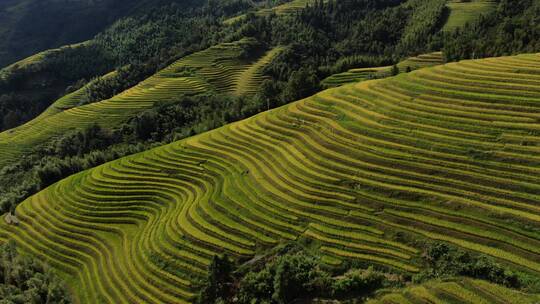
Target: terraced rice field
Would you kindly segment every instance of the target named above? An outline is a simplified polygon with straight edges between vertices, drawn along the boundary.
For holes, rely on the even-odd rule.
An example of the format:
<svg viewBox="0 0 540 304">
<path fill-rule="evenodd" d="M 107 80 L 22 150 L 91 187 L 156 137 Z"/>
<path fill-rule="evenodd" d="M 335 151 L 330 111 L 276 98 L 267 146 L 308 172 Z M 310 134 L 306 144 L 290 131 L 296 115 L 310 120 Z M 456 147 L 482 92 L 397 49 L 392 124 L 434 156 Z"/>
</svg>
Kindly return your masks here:
<svg viewBox="0 0 540 304">
<path fill-rule="evenodd" d="M 386 75 L 390 75 L 391 66 L 383 66 L 385 67 L 362 68 L 357 68 L 351 69 L 345 72 L 332 75 L 324 79 L 321 83 L 324 88 L 331 88 L 336 87 L 350 83 L 364 81 L 379 78 L 385 77 Z"/>
<path fill-rule="evenodd" d="M 297 11 L 305 8 L 314 2 L 313 0 L 292 0 L 292 1 L 276 6 L 272 8 L 266 8 L 257 10 L 254 14 L 261 16 L 266 16 L 274 13 L 278 15 L 291 14 Z M 226 25 L 230 25 L 243 19 L 246 15 L 241 15 L 227 19 L 223 23 Z"/>
<path fill-rule="evenodd" d="M 391 76 L 392 66 L 382 66 L 384 67 L 358 68 L 352 69 L 346 72 L 332 75 L 323 80 L 321 83 L 324 88 L 331 88 L 354 82 L 358 82 L 363 81 Z M 434 53 L 422 54 L 415 57 L 411 57 L 398 63 L 397 66 L 401 72 L 406 72 L 408 67 L 411 71 L 412 70 L 439 65 L 444 63 L 442 52 L 432 52 Z"/>
<path fill-rule="evenodd" d="M 425 303 L 442 304 L 463 303 L 486 304 L 493 303 L 516 304 L 534 304 L 540 302 L 540 295 L 523 293 L 479 280 L 464 279 L 459 281 L 437 282 L 432 282 L 417 286 L 411 287 L 399 292 L 391 293 L 385 295 L 369 301 L 365 304 L 421 304 Z"/>
<path fill-rule="evenodd" d="M 262 70 L 283 48 L 278 47 L 268 51 L 257 58 L 241 58 L 242 49 L 248 45 L 256 43 L 253 39 L 245 38 L 241 40 L 233 43 L 224 43 L 186 57 L 173 64 L 161 73 L 167 77 L 175 76 L 180 78 L 185 84 L 186 89 L 191 90 L 195 89 L 199 92 L 207 90 L 215 90 L 221 93 L 229 93 L 239 95 L 248 94 L 252 94 L 263 79 Z M 161 79 L 156 77 L 155 82 L 162 83 Z"/>
<path fill-rule="evenodd" d="M 412 70 L 415 70 L 423 68 L 436 66 L 439 65 L 444 64 L 444 58 L 442 52 L 434 52 L 420 55 L 413 57 L 408 58 L 398 63 L 397 65 L 401 72 L 406 71 L 408 67 Z"/>
<path fill-rule="evenodd" d="M 77 107 L 81 104 L 83 99 L 86 92 L 86 86 L 83 87 L 58 99 L 49 107 L 46 110 L 33 120 L 30 122 L 35 123 L 41 120 L 59 113 L 66 110 Z M 105 80 L 115 76 L 117 72 L 113 71 L 101 77 Z"/>
<path fill-rule="evenodd" d="M 446 23 L 443 29 L 445 31 L 451 31 L 461 27 L 468 23 L 472 22 L 478 18 L 483 14 L 486 14 L 492 11 L 496 8 L 497 2 L 493 0 L 473 0 L 468 2 L 457 0 L 451 0 L 447 5 L 450 11 L 450 14 Z"/>
<path fill-rule="evenodd" d="M 233 94 L 252 94 L 264 78 L 261 74 L 262 68 L 278 54 L 281 48 L 268 51 L 257 58 L 243 59 L 239 58 L 243 45 L 254 42 L 248 39 L 244 39 L 237 42 L 221 44 L 183 58 L 132 88 L 107 100 L 77 107 L 84 92 L 84 88 L 70 94 L 60 99 L 56 102 L 40 116 L 20 127 L 0 133 L 0 168 L 6 164 L 31 150 L 35 146 L 45 142 L 53 137 L 73 129 L 79 129 L 95 123 L 111 128 L 116 126 L 144 110 L 152 107 L 156 104 L 169 101 L 181 95 L 188 95 L 206 92 L 211 90 Z"/>
<path fill-rule="evenodd" d="M 255 94 L 259 87 L 259 85 L 267 78 L 262 73 L 265 66 L 269 64 L 277 55 L 283 51 L 283 47 L 276 47 L 271 50 L 267 52 L 258 60 L 243 70 L 238 76 L 234 77 L 235 83 L 233 94 L 236 95 L 248 95 Z"/>
<path fill-rule="evenodd" d="M 62 272 L 82 303 L 189 303 L 196 290 L 193 282 L 204 275 L 213 255 L 225 252 L 239 259 L 250 259 L 261 249 L 266 249 L 286 240 L 311 239 L 330 266 L 351 259 L 404 273 L 416 273 L 421 267 L 421 243 L 405 243 L 408 238 L 437 240 L 491 256 L 524 271 L 540 274 L 540 183 L 540 54 L 534 54 L 454 63 L 420 70 L 381 80 L 362 82 L 324 91 L 311 97 L 207 133 L 115 161 L 75 175 L 56 184 L 28 199 L 17 207 L 20 226 L 0 225 L 0 240 L 14 239 L 22 249 L 43 259 Z"/>
</svg>

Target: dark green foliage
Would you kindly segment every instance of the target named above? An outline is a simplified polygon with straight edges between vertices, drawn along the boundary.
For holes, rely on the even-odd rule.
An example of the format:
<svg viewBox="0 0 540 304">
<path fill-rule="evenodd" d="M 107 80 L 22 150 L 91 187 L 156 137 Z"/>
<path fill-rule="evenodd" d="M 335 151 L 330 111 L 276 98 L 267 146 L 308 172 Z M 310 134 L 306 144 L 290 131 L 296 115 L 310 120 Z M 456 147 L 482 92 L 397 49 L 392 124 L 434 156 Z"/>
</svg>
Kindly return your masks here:
<svg viewBox="0 0 540 304">
<path fill-rule="evenodd" d="M 82 78 L 89 78 L 106 72 L 111 67 L 101 57 L 99 49 L 89 46 L 67 47 L 60 50 L 47 53 L 43 59 L 38 62 L 19 66 L 14 66 L 2 71 L 3 75 L 0 79 L 0 131 L 15 127 L 33 118 L 43 111 L 55 100 L 63 95 L 67 87 Z"/>
<path fill-rule="evenodd" d="M 319 259 L 302 252 L 295 253 L 279 256 L 273 261 L 267 264 L 263 269 L 258 272 L 249 272 L 241 281 L 238 293 L 239 303 L 291 303 L 294 299 L 308 298 L 312 298 L 319 295 L 326 295 L 331 292 L 332 280 L 329 274 L 321 269 Z"/>
<path fill-rule="evenodd" d="M 446 0 L 409 0 L 406 5 L 412 10 L 411 16 L 405 28 L 397 50 L 401 55 L 405 55 L 425 52 L 425 50 L 433 50 L 440 47 L 439 43 L 440 37 L 437 30 L 441 29 L 445 22 L 447 13 Z"/>
<path fill-rule="evenodd" d="M 292 303 L 300 299 L 306 300 L 315 298 L 332 299 L 360 299 L 370 296 L 379 289 L 391 287 L 401 287 L 411 280 L 411 276 L 400 276 L 391 273 L 374 270 L 371 266 L 366 269 L 361 269 L 354 267 L 344 267 L 344 274 L 338 269 L 332 269 L 324 268 L 318 258 L 302 250 L 293 250 L 280 253 L 276 256 L 269 256 L 263 259 L 258 264 L 251 264 L 248 271 L 243 270 L 244 275 L 240 278 L 237 293 L 238 303 Z M 425 263 L 422 271 L 412 277 L 412 283 L 420 283 L 433 279 L 447 279 L 461 276 L 485 280 L 497 284 L 512 288 L 522 288 L 535 292 L 540 284 L 537 277 L 500 265 L 491 258 L 482 254 L 470 253 L 444 243 L 427 244 L 423 257 Z M 355 264 L 355 261 L 347 261 L 343 264 L 350 265 Z"/>
<path fill-rule="evenodd" d="M 417 275 L 413 278 L 416 282 L 420 282 L 434 278 L 446 278 L 458 276 L 465 276 L 480 279 L 513 288 L 518 288 L 531 283 L 525 283 L 529 280 L 528 276 L 521 273 L 509 270 L 496 262 L 493 259 L 483 255 L 467 252 L 444 243 L 436 243 L 428 246 L 424 253 L 424 258 L 426 262 L 426 267 Z"/>
<path fill-rule="evenodd" d="M 289 244 L 273 250 L 265 256 L 256 258 L 235 271 L 235 287 L 232 298 L 235 299 L 234 303 L 247 304 L 269 304 L 294 303 L 299 301 L 303 303 L 315 298 L 336 299 L 362 298 L 370 295 L 375 291 L 383 287 L 398 286 L 400 282 L 398 277 L 388 275 L 370 268 L 366 269 L 350 269 L 345 274 L 337 275 L 330 269 L 325 267 L 318 256 L 312 254 L 299 245 Z M 233 303 L 228 300 L 223 303 Z"/>
<path fill-rule="evenodd" d="M 383 273 L 374 270 L 371 267 L 366 270 L 352 269 L 347 272 L 342 276 L 334 280 L 332 287 L 334 297 L 339 298 L 355 296 L 355 297 L 362 296 L 366 296 L 385 286 L 387 279 Z"/>
<path fill-rule="evenodd" d="M 132 87 L 157 72 L 157 63 L 151 60 L 150 60 L 145 63 L 133 63 L 120 68 L 119 68 L 114 76 L 102 77 L 98 77 L 90 82 L 85 88 L 85 93 L 79 105 L 83 105 L 108 99 Z"/>
<path fill-rule="evenodd" d="M 412 4 L 404 0 L 387 0 L 383 1 L 363 0 L 351 0 L 349 1 L 330 1 L 326 4 L 319 2 L 291 16 L 274 16 L 260 17 L 252 14 L 247 16 L 244 22 L 237 24 L 237 38 L 245 36 L 253 36 L 272 45 L 288 45 L 287 49 L 266 67 L 266 74 L 272 77 L 273 85 L 265 84 L 265 91 L 271 91 L 281 104 L 305 97 L 320 89 L 318 83 L 325 77 L 335 73 L 342 72 L 354 67 L 363 67 L 388 65 L 417 52 L 425 52 L 439 48 L 438 38 L 433 38 L 442 26 L 444 0 L 416 1 Z"/>
<path fill-rule="evenodd" d="M 63 285 L 54 273 L 35 259 L 23 256 L 18 253 L 14 243 L 11 242 L 4 245 L 0 246 L 0 303 L 5 304 L 40 304 L 44 303 L 51 304 L 65 304 L 72 303 L 70 297 L 65 289 Z"/>
<path fill-rule="evenodd" d="M 227 255 L 222 256 L 214 256 L 209 268 L 209 274 L 203 287 L 202 287 L 197 299 L 197 303 L 201 304 L 230 303 L 233 295 L 233 283 L 234 279 L 232 273 L 234 269 L 234 265 Z"/>
<path fill-rule="evenodd" d="M 536 0 L 500 0 L 497 9 L 492 13 L 471 24 L 467 24 L 463 29 L 458 29 L 446 37 L 444 47 L 444 52 L 448 61 L 515 54 L 517 53 L 536 52 L 540 51 L 540 2 Z"/>
<path fill-rule="evenodd" d="M 3 0 L 0 4 L 0 51 L 0 68 L 8 64 L 43 50 L 88 40 L 119 18 L 143 12 L 150 8 L 170 3 L 179 3 L 185 8 L 201 5 L 201 1 L 187 0 L 155 0 L 151 1 L 141 0 L 132 0 L 68 1 L 46 0 Z"/>
<path fill-rule="evenodd" d="M 405 1 L 390 0 L 382 1 L 360 0 L 350 1 L 331 1 L 325 5 L 321 3 L 305 9 L 293 16 L 287 16 L 251 17 L 239 28 L 240 36 L 245 35 L 255 36 L 264 41 L 271 41 L 272 44 L 289 45 L 289 50 L 276 59 L 273 65 L 268 67 L 269 74 L 278 81 L 287 81 L 293 72 L 303 67 L 308 70 L 317 70 L 321 67 L 321 72 L 327 73 L 335 63 L 344 68 L 343 58 L 347 58 L 351 61 L 365 61 L 372 58 L 377 62 L 381 61 L 378 57 L 383 56 L 387 59 L 392 57 L 393 49 L 398 43 L 408 19 L 409 9 L 397 5 Z M 322 73 L 319 77 L 328 76 Z"/>
<path fill-rule="evenodd" d="M 118 76 L 106 81 L 99 79 L 94 81 L 83 104 L 108 98 L 140 82 L 175 59 L 218 43 L 224 40 L 228 29 L 222 26 L 220 16 L 234 13 L 247 5 L 242 1 L 221 2 L 212 6 L 193 1 L 197 5 L 191 5 L 190 1 L 163 6 L 163 3 L 176 2 L 176 0 L 165 0 L 152 3 L 149 9 L 120 20 L 91 40 L 84 44 L 72 47 L 67 47 L 47 53 L 38 63 L 22 67 L 11 68 L 5 79 L 0 79 L 0 131 L 15 127 L 35 117 L 45 109 L 55 100 L 64 94 L 82 79 L 91 79 L 120 68 Z M 138 3 L 124 4 L 131 8 Z"/>
<path fill-rule="evenodd" d="M 275 264 L 275 272 L 273 282 L 273 287 L 274 291 L 271 298 L 274 302 L 282 304 L 289 303 L 295 299 L 306 297 L 313 297 L 318 295 L 327 293 L 330 285 L 330 277 L 328 273 L 321 270 L 318 262 L 315 258 L 302 254 L 294 254 L 278 258 Z"/>
<path fill-rule="evenodd" d="M 397 65 L 393 65 L 391 71 L 391 75 L 394 76 L 398 75 L 399 73 L 399 67 L 398 69 Z"/>
<path fill-rule="evenodd" d="M 210 47 L 223 41 L 226 33 L 231 30 L 222 25 L 220 17 L 237 12 L 229 6 L 239 10 L 246 7 L 241 5 L 235 6 L 234 4 L 241 1 L 224 1 L 219 3 L 208 4 L 188 9 L 181 5 L 173 4 L 154 8 L 142 14 L 128 17 L 119 20 L 106 30 L 97 35 L 91 42 L 98 47 L 118 65 L 121 66 L 135 62 L 145 62 L 151 59 L 164 65 L 179 57 Z"/>
<path fill-rule="evenodd" d="M 381 289 L 402 287 L 410 283 L 421 283 L 434 279 L 450 279 L 458 277 L 467 277 L 480 279 L 512 288 L 521 288 L 535 292 L 540 284 L 537 277 L 508 268 L 498 264 L 491 258 L 480 254 L 470 253 L 443 243 L 427 244 L 423 255 L 424 266 L 421 272 L 412 277 L 408 275 L 399 275 L 385 271 L 376 270 L 371 266 L 364 269 L 349 265 L 358 264 L 356 260 L 344 261 L 344 268 L 330 268 L 322 263 L 319 257 L 313 254 L 300 245 L 292 243 L 274 249 L 247 262 L 239 268 L 232 268 L 232 263 L 222 258 L 215 258 L 210 268 L 209 276 L 199 297 L 199 303 L 277 304 L 288 303 L 310 303 L 314 298 L 345 301 L 363 301 Z"/>
<path fill-rule="evenodd" d="M 361 68 L 374 67 L 387 66 L 393 64 L 393 59 L 387 56 L 377 55 L 355 55 L 353 56 L 345 56 L 338 59 L 333 65 L 329 66 L 323 66 L 319 67 L 319 71 L 324 75 L 330 75 L 339 73 L 354 68 Z"/>
<path fill-rule="evenodd" d="M 299 70 L 292 72 L 288 82 L 287 82 L 283 91 L 281 99 L 284 103 L 303 98 L 311 95 L 315 93 L 320 90 L 319 80 L 316 74 L 315 70 L 312 70 L 304 68 L 300 68 Z"/>
</svg>

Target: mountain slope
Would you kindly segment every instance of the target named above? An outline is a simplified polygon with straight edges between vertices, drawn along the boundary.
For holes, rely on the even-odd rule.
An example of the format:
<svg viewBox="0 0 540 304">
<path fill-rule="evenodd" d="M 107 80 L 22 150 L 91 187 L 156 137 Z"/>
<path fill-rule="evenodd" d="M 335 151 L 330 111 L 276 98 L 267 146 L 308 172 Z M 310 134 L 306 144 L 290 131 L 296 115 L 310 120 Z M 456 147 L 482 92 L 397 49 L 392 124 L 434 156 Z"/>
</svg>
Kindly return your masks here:
<svg viewBox="0 0 540 304">
<path fill-rule="evenodd" d="M 443 29 L 445 31 L 451 31 L 464 26 L 467 23 L 471 23 L 475 21 L 483 14 L 487 14 L 491 12 L 495 9 L 497 5 L 497 1 L 487 0 L 461 1 L 457 1 L 453 0 L 448 2 L 447 7 L 449 8 L 450 12 L 448 19 Z"/>
<path fill-rule="evenodd" d="M 266 54 L 244 58 L 240 57 L 244 48 L 259 47 L 252 39 L 244 39 L 237 42 L 221 44 L 183 58 L 132 88 L 107 100 L 85 105 L 78 106 L 84 93 L 84 87 L 60 99 L 41 115 L 35 119 L 17 128 L 0 133 L 0 168 L 14 159 L 19 158 L 34 147 L 45 142 L 53 137 L 74 129 L 80 129 L 95 123 L 111 129 L 142 111 L 155 105 L 173 100 L 182 95 L 196 94 L 215 90 L 223 93 L 240 94 L 251 94 L 254 87 L 264 79 L 258 73 L 280 50 L 279 48 Z M 251 85 L 246 88 L 237 88 L 240 82 Z M 247 71 L 249 75 L 241 74 Z"/>
<path fill-rule="evenodd" d="M 82 302 L 139 303 L 188 303 L 196 289 L 194 282 L 203 276 L 214 254 L 226 252 L 238 258 L 251 258 L 258 249 L 272 247 L 284 240 L 309 239 L 317 245 L 327 264 L 335 265 L 348 258 L 390 268 L 397 272 L 416 273 L 421 266 L 422 239 L 438 240 L 488 255 L 524 271 L 540 273 L 540 234 L 535 229 L 540 221 L 539 199 L 540 91 L 540 54 L 461 62 L 425 69 L 387 79 L 343 86 L 198 136 L 115 161 L 75 175 L 52 186 L 23 202 L 16 210 L 21 223 L 17 226 L 1 225 L 1 238 L 15 240 L 21 248 L 40 257 L 62 272 Z"/>
<path fill-rule="evenodd" d="M 118 19 L 154 7 L 174 2 L 182 4 L 185 8 L 200 4 L 194 1 L 160 0 L 155 1 L 141 0 L 130 1 L 122 0 L 106 0 L 94 1 L 90 0 L 74 1 L 52 0 L 2 0 L 0 4 L 0 68 L 23 58 L 44 50 L 68 44 L 81 42 L 90 39 Z"/>
<path fill-rule="evenodd" d="M 382 78 L 391 76 L 392 72 L 392 66 L 383 66 L 379 67 L 358 68 L 351 69 L 345 72 L 332 75 L 324 79 L 321 83 L 325 88 L 330 88 L 340 86 L 348 83 L 369 80 L 375 78 Z M 408 58 L 400 62 L 396 66 L 400 72 L 405 72 L 427 67 L 443 64 L 444 62 L 442 52 L 431 52 L 433 53 L 423 54 L 413 57 Z"/>
<path fill-rule="evenodd" d="M 0 70 L 0 131 L 16 127 L 36 117 L 58 98 L 66 93 L 66 88 L 81 79 L 90 79 L 97 73 L 101 74 L 111 70 L 95 58 L 100 56 L 100 51 L 92 47 L 87 43 L 79 43 L 79 44 L 64 46 L 60 48 L 47 50 L 24 59 Z M 89 69 L 79 69 L 83 62 L 93 68 Z"/>
<path fill-rule="evenodd" d="M 306 0 L 293 0 L 274 7 L 270 8 L 257 9 L 255 12 L 256 15 L 261 16 L 266 16 L 272 14 L 282 15 L 285 14 L 291 14 L 300 10 L 306 7 L 315 3 L 314 1 Z M 224 25 L 231 25 L 241 20 L 247 16 L 243 14 L 238 16 L 237 16 L 224 20 Z"/>
</svg>

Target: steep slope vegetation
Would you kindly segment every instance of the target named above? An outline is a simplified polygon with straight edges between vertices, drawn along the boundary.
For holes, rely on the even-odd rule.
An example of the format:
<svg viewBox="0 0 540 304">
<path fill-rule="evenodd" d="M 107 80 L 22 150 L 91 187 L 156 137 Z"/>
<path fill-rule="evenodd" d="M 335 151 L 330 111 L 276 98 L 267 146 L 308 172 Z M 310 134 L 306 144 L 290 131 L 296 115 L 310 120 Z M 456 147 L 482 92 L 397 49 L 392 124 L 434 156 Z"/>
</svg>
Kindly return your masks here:
<svg viewBox="0 0 540 304">
<path fill-rule="evenodd" d="M 538 19 L 540 15 L 540 2 L 536 0 L 499 0 L 496 8 L 490 13 L 470 24 L 465 25 L 458 31 L 450 32 L 446 32 L 447 36 L 444 48 L 444 52 L 447 60 L 454 61 L 462 59 L 499 56 L 520 53 L 532 53 L 537 52 L 540 48 L 540 23 Z"/>
<path fill-rule="evenodd" d="M 94 58 L 101 56 L 99 50 L 91 47 L 86 43 L 66 46 L 56 49 L 52 49 L 36 54 L 0 70 L 0 131 L 13 128 L 36 117 L 57 99 L 66 93 L 66 88 L 80 79 L 90 79 L 97 73 L 102 74 L 110 71 L 101 61 Z M 79 68 L 77 67 L 86 64 L 93 67 L 91 69 Z"/>
<path fill-rule="evenodd" d="M 377 67 L 359 68 L 351 69 L 346 72 L 335 74 L 324 79 L 321 83 L 323 87 L 330 88 L 340 86 L 348 83 L 368 80 L 376 78 L 382 78 L 392 76 L 392 66 L 383 66 L 381 67 Z M 405 72 L 427 67 L 439 65 L 444 63 L 442 52 L 431 52 L 433 53 L 423 54 L 413 57 L 408 58 L 400 62 L 395 66 L 399 69 L 395 72 Z"/>
<path fill-rule="evenodd" d="M 451 31 L 464 26 L 467 23 L 471 23 L 475 21 L 483 14 L 488 14 L 493 11 L 496 7 L 497 3 L 492 0 L 477 0 L 471 1 L 451 0 L 447 5 L 450 11 L 448 19 L 443 29 L 445 31 Z"/>
<path fill-rule="evenodd" d="M 52 186 L 25 201 L 17 208 L 18 226 L 2 224 L 0 238 L 15 240 L 20 248 L 40 257 L 62 272 L 82 303 L 176 303 L 189 302 L 196 290 L 194 283 L 204 275 L 213 255 L 225 252 L 239 258 L 250 258 L 260 249 L 272 247 L 284 240 L 309 239 L 317 246 L 326 264 L 336 265 L 345 259 L 352 259 L 410 274 L 420 270 L 422 239 L 437 240 L 487 255 L 523 271 L 540 273 L 539 189 L 540 101 L 540 54 L 460 62 L 424 69 L 387 79 L 343 86 L 198 136 L 116 161 L 75 175 Z"/>
<path fill-rule="evenodd" d="M 245 13 L 252 4 L 241 0 L 228 0 L 209 3 L 200 3 L 199 7 L 184 8 L 184 4 L 160 6 L 153 1 L 146 1 L 150 6 L 153 2 L 156 6 L 143 14 L 121 19 L 79 48 L 65 49 L 53 58 L 46 59 L 41 69 L 48 73 L 47 80 L 57 78 L 62 82 L 54 88 L 53 97 L 41 99 L 28 95 L 25 107 L 18 102 L 22 98 L 10 98 L 7 112 L 5 96 L 13 92 L 0 90 L 0 130 L 13 128 L 33 118 L 56 99 L 64 94 L 68 86 L 79 85 L 90 79 L 118 68 L 135 65 L 143 67 L 135 73 L 139 82 L 177 59 L 225 41 L 229 42 L 245 37 L 254 37 L 272 47 L 285 46 L 291 49 L 268 73 L 275 83 L 273 95 L 283 95 L 278 99 L 280 104 L 308 96 L 319 88 L 306 88 L 307 93 L 291 94 L 284 92 L 294 73 L 303 70 L 322 78 L 360 65 L 357 58 L 369 66 L 377 66 L 410 55 L 440 49 L 440 46 L 428 45 L 426 41 L 440 30 L 445 0 L 365 0 L 317 2 L 305 7 L 293 1 L 282 6 L 294 7 L 295 14 L 284 13 L 264 15 L 248 14 L 232 26 L 224 26 L 221 21 L 229 16 Z M 41 81 L 32 81 L 32 75 L 21 75 L 29 84 L 41 84 Z M 381 57 L 375 62 L 366 62 L 365 58 Z M 337 61 L 347 61 L 345 65 L 336 65 Z M 36 110 L 26 111 L 37 104 Z"/>
<path fill-rule="evenodd" d="M 230 37 L 231 28 L 223 26 L 220 21 L 222 16 L 229 16 L 242 11 L 249 6 L 238 0 L 228 0 L 210 3 L 195 1 L 159 0 L 155 1 L 141 0 L 132 1 L 116 0 L 91 1 L 25 0 L 18 4 L 21 11 L 25 11 L 28 6 L 34 10 L 27 17 L 31 19 L 36 13 L 34 7 L 41 6 L 36 20 L 26 21 L 6 29 L 8 31 L 27 26 L 31 34 L 20 33 L 23 43 L 50 39 L 49 43 L 56 44 L 53 40 L 74 29 L 88 21 L 81 15 L 94 13 L 94 8 L 108 10 L 91 22 L 100 28 L 101 17 L 110 17 L 106 24 L 112 23 L 115 19 L 114 15 L 121 9 L 121 16 L 128 15 L 114 23 L 94 37 L 95 32 L 88 34 L 88 40 L 75 46 L 67 46 L 41 52 L 1 70 L 0 87 L 0 131 L 17 127 L 34 118 L 57 99 L 89 80 L 113 70 L 121 70 L 120 81 L 112 81 L 111 85 L 116 85 L 115 91 L 120 92 L 141 81 L 180 58 L 223 42 L 229 42 L 239 39 L 244 36 Z M 16 4 L 9 0 L 0 3 L 0 38 L 4 23 L 2 9 L 12 12 L 9 7 Z M 49 29 L 73 17 L 80 17 L 76 25 L 65 26 L 57 31 Z M 61 15 L 41 26 L 38 30 L 30 29 L 41 22 L 40 18 L 53 18 L 54 12 Z M 5 39 L 0 42 L 0 53 L 4 45 L 21 40 L 15 34 L 9 41 Z M 32 36 L 41 31 L 47 32 L 39 37 Z M 64 16 L 67 11 L 72 12 L 71 16 Z M 24 51 L 16 55 L 26 54 L 26 47 Z"/>
<path fill-rule="evenodd" d="M 84 87 L 60 99 L 41 115 L 35 119 L 20 127 L 0 133 L 0 167 L 23 155 L 37 145 L 45 142 L 53 137 L 74 129 L 79 129 L 97 123 L 109 128 L 113 128 L 136 114 L 157 104 L 166 102 L 182 95 L 196 94 L 215 90 L 223 93 L 240 94 L 251 94 L 260 82 L 265 78 L 261 76 L 261 70 L 280 50 L 279 48 L 257 56 L 242 57 L 245 48 L 259 47 L 252 39 L 244 39 L 237 42 L 221 44 L 183 58 L 132 88 L 110 99 L 86 105 L 78 106 L 85 91 Z"/>
<path fill-rule="evenodd" d="M 267 16 L 273 14 L 282 15 L 287 14 L 291 14 L 300 10 L 311 4 L 315 4 L 315 1 L 305 0 L 293 0 L 271 8 L 264 8 L 256 10 L 255 13 L 258 16 Z M 227 19 L 223 22 L 225 26 L 226 25 L 231 25 L 245 18 L 247 16 L 244 14 Z"/>
<path fill-rule="evenodd" d="M 181 3 L 184 8 L 200 5 L 200 2 L 194 1 L 159 0 L 155 1 L 139 0 L 132 1 L 118 0 L 109 0 L 93 1 L 89 0 L 75 1 L 53 0 L 3 0 L 0 4 L 0 68 L 23 58 L 47 49 L 59 47 L 63 45 L 84 41 L 89 39 L 119 18 L 132 15 L 138 12 L 169 3 Z"/>
<path fill-rule="evenodd" d="M 367 304 L 409 304 L 432 303 L 442 304 L 451 303 L 495 303 L 518 304 L 532 304 L 540 302 L 540 295 L 522 293 L 479 280 L 464 279 L 459 281 L 437 282 L 432 282 L 421 285 L 408 288 L 399 292 L 387 294 L 367 302 Z"/>
</svg>

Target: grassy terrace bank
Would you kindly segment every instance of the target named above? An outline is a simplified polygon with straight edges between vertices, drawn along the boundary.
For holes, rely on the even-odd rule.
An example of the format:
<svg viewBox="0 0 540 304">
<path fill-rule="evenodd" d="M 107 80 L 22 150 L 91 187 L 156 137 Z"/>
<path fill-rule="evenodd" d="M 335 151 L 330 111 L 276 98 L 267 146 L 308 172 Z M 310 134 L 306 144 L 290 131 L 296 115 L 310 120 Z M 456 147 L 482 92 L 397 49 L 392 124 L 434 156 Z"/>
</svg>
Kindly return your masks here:
<svg viewBox="0 0 540 304">
<path fill-rule="evenodd" d="M 477 19 L 483 14 L 487 14 L 494 10 L 497 6 L 497 2 L 492 0 L 477 0 L 467 1 L 455 0 L 451 0 L 447 5 L 449 12 L 449 16 L 447 22 L 442 30 L 451 31 L 463 27 L 467 23 L 471 23 Z"/>
<path fill-rule="evenodd" d="M 1 225 L 0 239 L 15 241 L 21 249 L 47 261 L 67 279 L 81 303 L 190 303 L 196 290 L 193 283 L 205 274 L 213 255 L 225 252 L 239 259 L 247 259 L 283 241 L 302 239 L 311 240 L 329 265 L 337 265 L 345 259 L 354 259 L 402 273 L 416 273 L 421 267 L 420 251 L 423 239 L 443 241 L 471 251 L 480 252 L 523 271 L 540 273 L 540 83 L 540 54 L 467 61 L 423 69 L 390 78 L 342 86 L 197 136 L 112 162 L 67 178 L 28 199 L 17 207 L 19 226 Z M 445 285 L 436 289 L 450 294 L 455 286 Z"/>
<path fill-rule="evenodd" d="M 340 86 L 345 84 L 388 77 L 392 75 L 393 66 L 383 66 L 379 67 L 355 68 L 342 73 L 335 74 L 328 77 L 321 81 L 321 85 L 325 88 L 331 88 Z M 413 57 L 408 58 L 398 63 L 396 67 L 395 73 L 412 71 L 417 69 L 439 65 L 444 63 L 443 55 L 442 52 L 431 52 L 433 53 L 423 54 Z"/>
<path fill-rule="evenodd" d="M 532 304 L 540 302 L 540 296 L 531 294 L 522 293 L 480 280 L 463 279 L 463 280 L 437 282 L 436 281 L 408 288 L 394 292 L 389 292 L 374 299 L 366 302 L 369 304 L 405 304 L 428 303 L 446 304 L 447 303 L 496 303 L 519 304 Z"/>
</svg>

